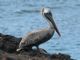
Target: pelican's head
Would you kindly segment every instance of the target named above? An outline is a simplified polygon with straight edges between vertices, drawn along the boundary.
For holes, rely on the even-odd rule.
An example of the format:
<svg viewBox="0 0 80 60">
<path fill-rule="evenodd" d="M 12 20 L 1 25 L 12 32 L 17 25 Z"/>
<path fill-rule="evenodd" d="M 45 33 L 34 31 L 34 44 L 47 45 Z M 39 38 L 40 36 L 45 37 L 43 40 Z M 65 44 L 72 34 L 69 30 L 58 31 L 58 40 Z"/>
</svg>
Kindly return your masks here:
<svg viewBox="0 0 80 60">
<path fill-rule="evenodd" d="M 44 15 L 44 13 L 49 13 L 51 11 L 47 8 L 42 8 L 41 10 L 41 14 Z"/>
<path fill-rule="evenodd" d="M 41 14 L 48 20 L 53 24 L 54 28 L 58 34 L 60 37 L 61 35 L 56 25 L 52 16 L 52 14 L 50 10 L 51 9 L 46 8 L 42 8 L 41 10 Z"/>
</svg>

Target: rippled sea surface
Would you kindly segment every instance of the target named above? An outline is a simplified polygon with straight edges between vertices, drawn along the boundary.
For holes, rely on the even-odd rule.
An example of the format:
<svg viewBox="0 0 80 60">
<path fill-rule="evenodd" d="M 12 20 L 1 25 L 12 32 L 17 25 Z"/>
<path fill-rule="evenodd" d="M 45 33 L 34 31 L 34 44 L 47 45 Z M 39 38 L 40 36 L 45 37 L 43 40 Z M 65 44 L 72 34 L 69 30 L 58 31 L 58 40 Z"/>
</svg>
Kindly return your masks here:
<svg viewBox="0 0 80 60">
<path fill-rule="evenodd" d="M 0 0 L 0 33 L 8 34 L 11 35 L 19 37 L 21 37 L 25 35 L 29 32 L 34 30 L 47 27 L 48 25 L 46 21 L 39 12 L 42 7 L 46 7 L 50 8 L 53 14 L 54 19 L 62 36 L 61 35 L 60 39 L 56 32 L 53 37 L 47 42 L 41 45 L 40 44 L 40 48 L 44 48 L 46 50 L 50 53 L 60 53 L 58 52 L 69 54 L 75 59 L 80 60 L 80 0 Z"/>
</svg>

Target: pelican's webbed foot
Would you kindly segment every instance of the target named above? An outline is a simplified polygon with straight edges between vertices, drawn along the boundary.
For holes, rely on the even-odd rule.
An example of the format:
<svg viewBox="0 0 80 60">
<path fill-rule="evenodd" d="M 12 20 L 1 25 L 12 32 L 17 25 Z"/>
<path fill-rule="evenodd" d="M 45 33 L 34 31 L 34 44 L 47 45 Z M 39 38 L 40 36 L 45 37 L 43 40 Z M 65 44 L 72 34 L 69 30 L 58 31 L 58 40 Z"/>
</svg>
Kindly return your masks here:
<svg viewBox="0 0 80 60">
<path fill-rule="evenodd" d="M 49 53 L 45 50 L 41 48 L 37 47 L 37 51 L 41 53 L 47 54 Z"/>
<path fill-rule="evenodd" d="M 39 49 L 40 53 L 48 54 L 48 52 L 47 51 L 43 49 Z"/>
</svg>

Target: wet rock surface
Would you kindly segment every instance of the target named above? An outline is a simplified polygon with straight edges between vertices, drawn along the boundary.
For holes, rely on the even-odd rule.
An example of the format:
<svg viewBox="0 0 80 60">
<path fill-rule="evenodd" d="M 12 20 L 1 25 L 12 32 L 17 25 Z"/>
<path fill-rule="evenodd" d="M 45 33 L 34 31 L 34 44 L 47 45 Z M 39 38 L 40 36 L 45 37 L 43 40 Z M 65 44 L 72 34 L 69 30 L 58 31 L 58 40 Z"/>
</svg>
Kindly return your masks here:
<svg viewBox="0 0 80 60">
<path fill-rule="evenodd" d="M 17 38 L 13 36 L 9 35 L 5 35 L 0 33 L 0 49 L 6 51 L 7 52 L 11 52 L 11 53 L 16 51 L 16 47 L 17 48 L 19 43 L 21 39 L 22 38 Z"/>
<path fill-rule="evenodd" d="M 74 60 L 72 59 L 71 58 L 69 55 L 60 53 L 56 54 L 43 53 L 42 51 L 42 53 L 38 51 L 35 49 L 28 51 L 24 50 L 20 52 L 16 52 L 17 47 L 18 49 L 19 42 L 20 42 L 22 38 L 18 38 L 14 36 L 8 35 L 7 35 L 0 33 L 0 60 Z"/>
</svg>

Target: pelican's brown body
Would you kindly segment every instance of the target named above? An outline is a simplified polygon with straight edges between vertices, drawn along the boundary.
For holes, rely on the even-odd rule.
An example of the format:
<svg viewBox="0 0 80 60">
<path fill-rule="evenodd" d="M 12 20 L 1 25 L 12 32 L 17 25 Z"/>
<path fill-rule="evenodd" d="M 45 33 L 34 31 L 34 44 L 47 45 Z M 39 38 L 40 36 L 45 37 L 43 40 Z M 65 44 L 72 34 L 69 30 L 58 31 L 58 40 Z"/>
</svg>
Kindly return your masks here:
<svg viewBox="0 0 80 60">
<path fill-rule="evenodd" d="M 41 11 L 43 16 L 46 17 L 47 20 L 50 26 L 48 28 L 39 30 L 34 32 L 29 33 L 27 36 L 23 37 L 19 45 L 19 49 L 18 47 L 17 51 L 21 51 L 20 50 L 25 48 L 25 47 L 29 48 L 33 48 L 31 47 L 36 46 L 38 50 L 38 46 L 43 43 L 49 40 L 50 40 L 50 39 L 53 35 L 55 31 L 59 34 L 60 37 L 60 34 L 53 19 L 52 16 L 51 12 L 47 9 L 45 8 L 43 8 L 42 11 Z"/>
<path fill-rule="evenodd" d="M 21 46 L 23 43 L 24 47 L 26 46 L 27 47 L 37 46 L 40 45 L 40 44 L 45 42 L 51 38 L 52 36 L 51 32 L 48 31 L 50 30 L 45 29 L 43 30 L 42 30 L 35 32 L 30 33 L 25 37 L 23 37 L 21 41 L 19 46 Z M 54 32 L 53 31 L 53 33 L 54 33 Z M 44 33 L 44 34 L 43 35 L 43 33 Z M 34 37 L 35 37 L 35 38 L 34 39 Z"/>
</svg>

